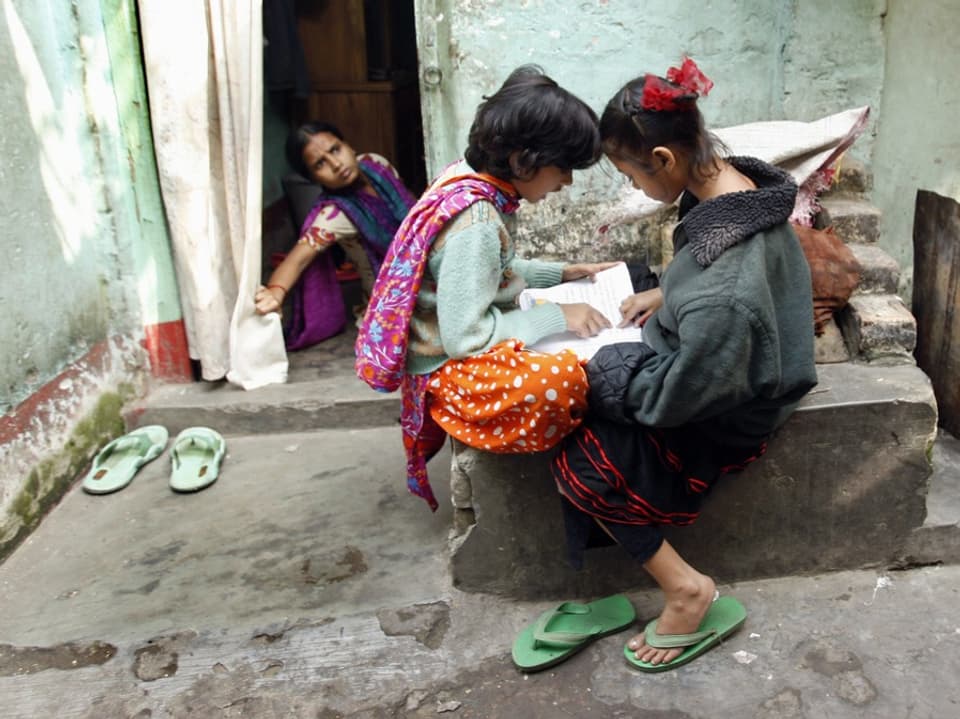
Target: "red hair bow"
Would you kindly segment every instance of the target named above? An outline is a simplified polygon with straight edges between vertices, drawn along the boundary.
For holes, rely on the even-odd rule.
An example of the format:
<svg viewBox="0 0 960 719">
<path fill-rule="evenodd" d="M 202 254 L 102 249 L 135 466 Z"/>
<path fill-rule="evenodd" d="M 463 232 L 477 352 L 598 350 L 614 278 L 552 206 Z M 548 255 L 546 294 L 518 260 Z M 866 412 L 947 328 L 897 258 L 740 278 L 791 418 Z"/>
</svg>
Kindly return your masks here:
<svg viewBox="0 0 960 719">
<path fill-rule="evenodd" d="M 671 67 L 667 72 L 666 78 L 691 94 L 706 97 L 715 84 L 703 74 L 693 60 L 685 56 L 680 68 Z"/>
<path fill-rule="evenodd" d="M 667 71 L 666 80 L 650 73 L 645 76 L 643 93 L 641 99 L 641 107 L 646 110 L 659 111 L 671 111 L 681 109 L 681 105 L 676 101 L 689 95 L 706 96 L 712 88 L 714 83 L 703 74 L 692 59 L 685 57 L 680 68 L 672 67 Z"/>
</svg>

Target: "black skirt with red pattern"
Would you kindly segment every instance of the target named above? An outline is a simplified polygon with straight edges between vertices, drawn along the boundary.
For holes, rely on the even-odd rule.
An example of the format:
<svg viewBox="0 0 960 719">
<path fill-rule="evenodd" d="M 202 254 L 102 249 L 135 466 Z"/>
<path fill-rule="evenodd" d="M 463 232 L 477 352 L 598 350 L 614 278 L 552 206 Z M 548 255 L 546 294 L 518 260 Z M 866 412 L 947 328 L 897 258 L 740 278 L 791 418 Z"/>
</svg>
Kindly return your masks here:
<svg viewBox="0 0 960 719">
<path fill-rule="evenodd" d="M 689 525 L 698 518 L 703 500 L 721 477 L 741 470 L 765 452 L 767 443 L 761 442 L 745 447 L 722 446 L 707 436 L 701 425 L 693 424 L 676 428 L 655 428 L 615 423 L 589 415 L 580 428 L 567 437 L 552 463 L 552 473 L 561 494 L 579 511 L 602 521 L 630 525 Z"/>
</svg>

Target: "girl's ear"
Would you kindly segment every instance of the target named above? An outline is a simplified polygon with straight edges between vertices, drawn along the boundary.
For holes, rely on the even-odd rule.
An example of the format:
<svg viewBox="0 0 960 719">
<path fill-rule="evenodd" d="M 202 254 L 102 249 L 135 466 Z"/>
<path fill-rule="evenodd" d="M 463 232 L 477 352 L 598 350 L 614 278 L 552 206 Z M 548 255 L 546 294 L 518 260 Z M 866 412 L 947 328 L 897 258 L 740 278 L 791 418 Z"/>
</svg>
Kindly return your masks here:
<svg viewBox="0 0 960 719">
<path fill-rule="evenodd" d="M 653 160 L 653 167 L 655 171 L 663 170 L 670 171 L 676 166 L 677 159 L 673 152 L 668 147 L 662 146 L 658 146 L 653 149 L 651 153 Z"/>
<path fill-rule="evenodd" d="M 529 168 L 524 168 L 519 161 L 521 156 L 527 152 L 525 150 L 521 151 L 513 151 L 509 156 L 509 163 L 513 177 L 520 180 L 528 180 L 533 173 Z"/>
</svg>

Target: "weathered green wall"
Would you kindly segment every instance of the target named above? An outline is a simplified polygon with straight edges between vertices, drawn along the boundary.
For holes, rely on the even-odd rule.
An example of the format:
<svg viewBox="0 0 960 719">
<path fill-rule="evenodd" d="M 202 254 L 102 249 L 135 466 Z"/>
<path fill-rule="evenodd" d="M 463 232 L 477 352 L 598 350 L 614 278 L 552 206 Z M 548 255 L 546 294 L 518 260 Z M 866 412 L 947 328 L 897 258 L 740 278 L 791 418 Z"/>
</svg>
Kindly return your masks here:
<svg viewBox="0 0 960 719">
<path fill-rule="evenodd" d="M 960 84 L 956 78 L 960 60 L 960 0 L 890 0 L 884 28 L 887 44 L 886 78 L 879 116 L 873 163 L 874 183 L 873 201 L 883 210 L 881 243 L 900 263 L 902 272 L 901 295 L 909 302 L 912 292 L 913 257 L 912 239 L 916 194 L 921 188 L 960 201 L 960 133 L 957 122 L 960 111 Z"/>
<path fill-rule="evenodd" d="M 4 162 L 0 177 L 0 246 L 7 264 L 0 290 L 0 341 L 6 349 L 0 357 L 0 553 L 37 522 L 42 511 L 59 497 L 100 445 L 123 429 L 119 400 L 142 392 L 149 367 L 141 344 L 145 327 L 181 319 L 153 154 L 133 0 L 76 0 L 56 3 L 4 0 L 0 5 L 0 113 L 4 119 L 0 149 Z"/>
<path fill-rule="evenodd" d="M 102 237 L 115 235 L 108 212 L 106 189 L 90 124 L 91 106 L 85 90 L 84 52 L 91 52 L 89 40 L 82 39 L 78 11 L 69 3 L 35 3 L 26 0 L 4 3 L 0 19 L 0 71 L 5 79 L 0 88 L 0 111 L 5 121 L 0 143 L 4 164 L 0 209 L 4 222 L 0 230 L 0 243 L 8 263 L 4 282 L 0 284 L 0 302 L 4 307 L 1 342 L 9 349 L 0 356 L 0 404 L 5 412 L 97 342 L 106 339 L 110 322 L 111 288 L 107 277 L 116 261 Z"/>
<path fill-rule="evenodd" d="M 640 3 L 633 0 L 526 0 L 417 0 L 422 65 L 436 65 L 443 75 L 440 86 L 423 88 L 424 111 L 430 121 L 428 161 L 431 174 L 463 149 L 470 120 L 482 96 L 494 90 L 515 66 L 533 61 L 598 110 L 624 82 L 646 71 L 663 72 L 687 53 L 695 58 L 716 83 L 715 89 L 701 107 L 709 124 L 716 127 L 766 119 L 811 120 L 850 107 L 879 104 L 883 77 L 884 41 L 882 26 L 883 0 L 806 0 L 802 2 L 759 0 L 659 0 Z M 870 137 L 858 144 L 862 151 L 869 151 Z M 440 37 L 430 49 L 432 36 Z"/>
<path fill-rule="evenodd" d="M 0 406 L 5 413 L 107 336 L 141 334 L 143 325 L 179 319 L 180 311 L 173 285 L 163 213 L 157 187 L 138 50 L 129 1 L 120 0 L 90 0 L 71 3 L 40 3 L 8 0 L 0 13 L 0 70 L 5 78 L 0 91 L 0 111 L 5 119 L 0 145 L 5 164 L 0 180 L 0 213 L 4 218 L 0 242 L 9 265 L 0 293 L 4 311 L 0 339 L 9 350 L 0 355 Z"/>
<path fill-rule="evenodd" d="M 775 119 L 812 120 L 849 108 L 868 105 L 877 110 L 882 98 L 885 65 L 884 0 L 714 0 L 591 0 L 417 0 L 423 111 L 426 128 L 428 170 L 431 174 L 462 152 L 474 110 L 484 95 L 494 91 L 515 66 L 533 61 L 600 112 L 611 95 L 629 79 L 647 71 L 663 73 L 686 53 L 694 57 L 716 84 L 712 93 L 700 104 L 708 124 L 715 127 Z M 520 217 L 527 252 L 572 256 L 619 256 L 630 247 L 644 244 L 625 227 L 599 243 L 594 233 L 607 203 L 623 185 L 605 162 L 594 168 L 577 174 L 574 186 L 534 206 L 523 207 Z M 875 119 L 854 147 L 853 155 L 869 163 L 873 155 Z"/>
</svg>

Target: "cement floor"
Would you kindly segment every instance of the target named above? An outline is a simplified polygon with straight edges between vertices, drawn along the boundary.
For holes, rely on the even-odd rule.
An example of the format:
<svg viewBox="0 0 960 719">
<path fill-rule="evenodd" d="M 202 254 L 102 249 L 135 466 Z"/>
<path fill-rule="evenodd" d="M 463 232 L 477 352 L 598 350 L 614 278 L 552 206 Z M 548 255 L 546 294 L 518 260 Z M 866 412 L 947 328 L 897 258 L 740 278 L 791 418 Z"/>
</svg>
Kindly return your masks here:
<svg viewBox="0 0 960 719">
<path fill-rule="evenodd" d="M 553 670 L 527 676 L 513 668 L 508 651 L 517 632 L 551 604 L 519 602 L 460 592 L 447 579 L 445 545 L 450 519 L 446 491 L 447 458 L 442 455 L 430 463 L 442 508 L 435 514 L 405 490 L 396 427 L 228 437 L 229 451 L 217 484 L 195 495 L 176 495 L 167 488 L 168 453 L 144 468 L 129 487 L 113 495 L 89 496 L 76 487 L 0 569 L 0 718 L 294 717 L 370 719 L 435 717 L 538 719 L 542 717 L 759 718 L 936 718 L 960 716 L 960 566 L 932 566 L 896 572 L 880 570 L 778 579 L 721 586 L 747 606 L 748 624 L 721 647 L 674 672 L 646 676 L 628 667 L 621 654 L 627 633 L 602 639 Z M 656 616 L 660 603 L 652 591 L 629 591 L 641 619 Z"/>
</svg>

